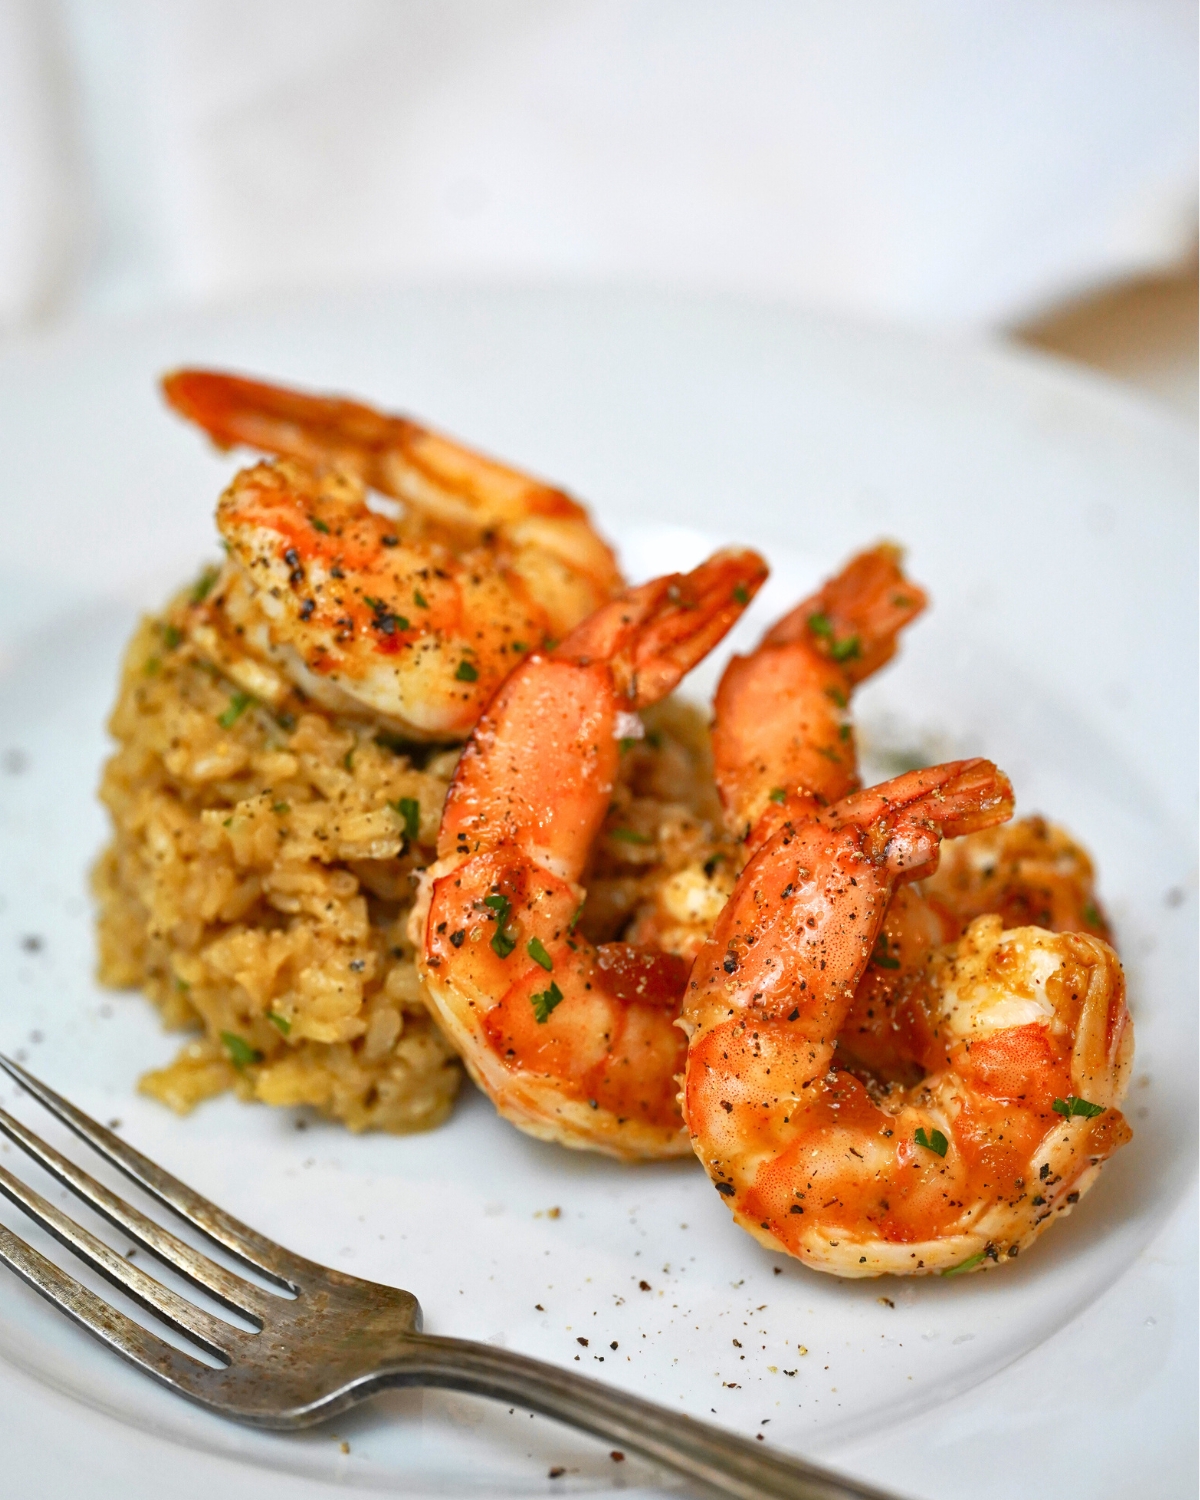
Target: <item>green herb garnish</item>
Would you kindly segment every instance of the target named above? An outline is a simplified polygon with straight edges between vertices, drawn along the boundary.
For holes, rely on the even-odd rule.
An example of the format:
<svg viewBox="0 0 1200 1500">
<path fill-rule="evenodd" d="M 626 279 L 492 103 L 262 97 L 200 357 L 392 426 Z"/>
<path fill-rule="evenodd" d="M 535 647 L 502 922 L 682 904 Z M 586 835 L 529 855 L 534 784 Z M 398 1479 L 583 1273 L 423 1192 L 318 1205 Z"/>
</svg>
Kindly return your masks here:
<svg viewBox="0 0 1200 1500">
<path fill-rule="evenodd" d="M 218 577 L 218 570 L 214 568 L 206 568 L 193 587 L 190 594 L 190 602 L 195 605 L 201 604 L 210 592 Z"/>
<path fill-rule="evenodd" d="M 543 1024 L 548 1020 L 551 1013 L 564 997 L 556 983 L 552 982 L 546 991 L 532 994 L 530 998 L 537 1024 Z"/>
<path fill-rule="evenodd" d="M 818 612 L 808 617 L 807 623 L 813 634 L 827 641 L 831 658 L 840 663 L 856 657 L 860 654 L 860 640 L 857 635 L 844 638 L 840 641 L 835 639 L 831 620 L 825 612 Z"/>
<path fill-rule="evenodd" d="M 1085 921 L 1092 926 L 1099 927 L 1103 927 L 1103 921 L 1098 908 L 1094 903 L 1089 902 L 1085 905 L 1083 913 Z"/>
<path fill-rule="evenodd" d="M 526 946 L 529 956 L 546 971 L 553 971 L 553 961 L 539 938 L 535 936 L 529 940 Z"/>
<path fill-rule="evenodd" d="M 774 803 L 783 803 L 786 799 L 787 793 L 785 787 L 774 787 L 769 794 L 769 800 Z"/>
<path fill-rule="evenodd" d="M 1071 1095 L 1065 1099 L 1055 1098 L 1052 1105 L 1053 1111 L 1066 1118 L 1076 1116 L 1088 1118 L 1093 1118 L 1103 1113 L 1105 1107 L 1086 1100 L 1078 1096 Z"/>
<path fill-rule="evenodd" d="M 945 1277 L 954 1276 L 972 1270 L 986 1258 L 986 1251 L 980 1251 L 954 1266 L 943 1270 L 939 1274 Z"/>
<path fill-rule="evenodd" d="M 497 926 L 490 942 L 491 949 L 502 959 L 506 959 L 516 946 L 516 939 L 509 935 L 505 930 L 511 908 L 508 898 L 502 895 L 496 894 L 483 898 L 483 904 L 487 906 L 495 913 Z"/>
<path fill-rule="evenodd" d="M 641 845 L 650 845 L 655 841 L 649 836 L 634 829 L 623 827 L 619 827 L 609 830 L 610 837 L 623 842 Z"/>
<path fill-rule="evenodd" d="M 292 1028 L 292 1022 L 285 1017 L 270 1010 L 267 1014 L 267 1019 L 286 1037 Z"/>
<path fill-rule="evenodd" d="M 225 730 L 231 729 L 236 722 L 253 702 L 252 695 L 239 691 L 232 694 L 228 707 L 217 717 L 218 724 Z"/>
<path fill-rule="evenodd" d="M 924 1127 L 917 1127 L 914 1137 L 916 1144 L 933 1152 L 940 1157 L 944 1158 L 947 1152 L 949 1143 L 946 1137 L 940 1130 L 934 1129 L 927 1135 Z"/>
<path fill-rule="evenodd" d="M 273 804 L 271 809 L 273 813 L 280 815 L 284 815 L 290 812 L 290 804 L 284 801 L 280 801 Z"/>
<path fill-rule="evenodd" d="M 424 609 L 429 609 L 428 603 L 420 590 L 414 590 L 413 599 L 417 607 Z"/>
<path fill-rule="evenodd" d="M 455 678 L 460 681 L 473 682 L 477 680 L 479 674 L 477 668 L 465 659 L 460 661 L 455 673 Z"/>
<path fill-rule="evenodd" d="M 146 676 L 156 676 L 161 669 L 161 660 L 156 656 L 151 656 L 144 662 L 143 671 Z"/>
<path fill-rule="evenodd" d="M 733 588 L 733 599 L 738 603 L 742 605 L 747 605 L 750 599 L 750 595 L 745 587 L 739 584 Z"/>
<path fill-rule="evenodd" d="M 420 806 L 418 800 L 411 798 L 401 798 L 396 801 L 391 801 L 387 804 L 401 817 L 404 823 L 406 839 L 411 843 L 416 841 L 419 833 L 420 815 Z"/>
<path fill-rule="evenodd" d="M 183 632 L 173 624 L 168 624 L 163 627 L 162 636 L 165 647 L 169 650 L 174 650 L 180 645 L 183 639 Z"/>
<path fill-rule="evenodd" d="M 330 528 L 324 521 L 318 518 L 309 516 L 310 523 L 317 532 L 328 535 L 330 533 Z"/>
<path fill-rule="evenodd" d="M 263 1054 L 235 1033 L 222 1030 L 220 1037 L 233 1064 L 239 1070 L 262 1061 Z"/>
</svg>

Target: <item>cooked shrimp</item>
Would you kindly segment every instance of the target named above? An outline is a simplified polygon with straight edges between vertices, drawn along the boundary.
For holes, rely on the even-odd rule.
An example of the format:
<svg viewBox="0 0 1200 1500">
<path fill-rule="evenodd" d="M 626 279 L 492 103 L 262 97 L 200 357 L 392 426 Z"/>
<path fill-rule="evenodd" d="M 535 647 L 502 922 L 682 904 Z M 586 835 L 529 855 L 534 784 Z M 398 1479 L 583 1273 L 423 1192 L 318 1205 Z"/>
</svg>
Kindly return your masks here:
<svg viewBox="0 0 1200 1500">
<path fill-rule="evenodd" d="M 1097 895 L 1091 859 L 1066 831 L 1035 816 L 944 843 L 938 870 L 918 885 L 905 885 L 896 891 L 837 1043 L 838 1062 L 877 1082 L 913 1082 L 921 1076 L 931 1020 L 927 1004 L 929 977 L 925 971 L 943 946 L 959 939 L 974 919 L 984 914 L 998 914 L 1005 929 L 1033 925 L 1055 933 L 1078 932 L 1111 941 L 1110 930 Z"/>
<path fill-rule="evenodd" d="M 744 832 L 772 800 L 799 789 L 825 803 L 840 800 L 858 785 L 855 746 L 848 708 L 854 687 L 889 661 L 896 651 L 899 631 L 925 608 L 926 594 L 903 575 L 899 547 L 883 543 L 854 557 L 844 569 L 778 622 L 749 657 L 735 656 L 726 667 L 716 694 L 713 745 L 715 775 L 731 826 Z"/>
<path fill-rule="evenodd" d="M 928 970 L 932 1045 L 920 1060 L 927 1073 L 919 1085 L 873 1096 L 858 1078 L 834 1068 L 834 1043 L 898 883 L 920 877 L 936 865 L 941 838 L 973 832 L 1007 817 L 1012 805 L 1008 781 L 984 760 L 920 770 L 846 799 L 815 818 L 783 825 L 754 855 L 691 974 L 683 1011 L 690 1033 L 684 1109 L 696 1151 L 739 1223 L 769 1248 L 788 1252 L 819 1269 L 846 1276 L 964 1271 L 1015 1256 L 1089 1187 L 1101 1163 L 1131 1135 L 1117 1106 L 1126 1086 L 1133 1045 L 1119 961 L 1099 938 L 1022 928 L 1004 934 L 999 916 L 977 918 L 953 952 Z"/>
<path fill-rule="evenodd" d="M 217 520 L 230 556 L 212 596 L 246 648 L 329 708 L 347 712 L 366 709 L 415 739 L 461 739 L 512 666 L 526 653 L 568 633 L 622 585 L 612 553 L 592 527 L 583 508 L 565 494 L 482 457 L 409 421 L 345 401 L 313 397 L 215 373 L 182 370 L 163 381 L 168 401 L 225 446 L 242 443 L 282 455 L 284 461 L 260 464 L 239 474 L 219 502 Z M 395 519 L 368 507 L 365 485 L 403 503 L 403 514 Z"/>
<path fill-rule="evenodd" d="M 926 593 L 903 575 L 900 548 L 884 543 L 857 555 L 838 573 L 776 623 L 750 655 L 732 657 L 716 690 L 712 746 L 714 772 L 729 834 L 684 868 L 664 870 L 627 934 L 630 940 L 694 958 L 730 895 L 740 869 L 756 842 L 769 835 L 774 820 L 760 817 L 790 794 L 805 793 L 821 805 L 838 800 L 858 785 L 855 744 L 849 708 L 854 687 L 892 658 L 900 631 L 926 607 Z"/>
<path fill-rule="evenodd" d="M 678 957 L 621 943 L 594 946 L 575 930 L 585 893 L 580 879 L 609 806 L 622 740 L 640 731 L 636 710 L 665 696 L 729 629 L 766 576 L 765 564 L 751 551 L 720 552 L 692 573 L 657 579 L 604 606 L 555 650 L 533 654 L 508 678 L 479 721 L 463 754 L 446 803 L 435 865 L 426 873 L 412 924 L 419 966 L 436 1014 L 474 1077 L 507 1119 L 535 1136 L 628 1159 L 688 1153 L 676 1094 L 686 1041 L 675 1022 L 688 966 Z"/>
</svg>

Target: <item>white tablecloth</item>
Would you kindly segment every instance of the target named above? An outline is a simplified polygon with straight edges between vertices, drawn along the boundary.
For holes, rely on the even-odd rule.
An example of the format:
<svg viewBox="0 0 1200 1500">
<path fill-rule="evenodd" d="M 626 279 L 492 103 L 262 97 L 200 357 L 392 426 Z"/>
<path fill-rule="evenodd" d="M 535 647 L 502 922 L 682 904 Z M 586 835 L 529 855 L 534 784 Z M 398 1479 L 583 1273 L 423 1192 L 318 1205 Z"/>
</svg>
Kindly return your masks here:
<svg viewBox="0 0 1200 1500">
<path fill-rule="evenodd" d="M 373 279 L 633 280 L 774 297 L 955 327 L 1004 324 L 1089 285 L 1173 261 L 1196 232 L 1196 13 L 1186 0 L 609 0 L 0 0 L 0 324 L 123 310 L 273 287 Z"/>
</svg>

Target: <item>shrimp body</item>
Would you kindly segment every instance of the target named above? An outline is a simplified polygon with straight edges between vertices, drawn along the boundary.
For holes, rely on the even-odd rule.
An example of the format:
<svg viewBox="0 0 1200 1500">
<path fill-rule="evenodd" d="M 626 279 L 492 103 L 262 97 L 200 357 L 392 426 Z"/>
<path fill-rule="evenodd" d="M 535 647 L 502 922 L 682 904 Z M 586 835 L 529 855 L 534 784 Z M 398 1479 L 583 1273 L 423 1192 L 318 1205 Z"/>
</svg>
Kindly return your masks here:
<svg viewBox="0 0 1200 1500">
<path fill-rule="evenodd" d="M 404 418 L 389 417 L 354 403 L 314 397 L 209 372 L 181 371 L 163 382 L 169 402 L 226 446 L 242 442 L 282 456 L 239 473 L 219 503 L 217 519 L 229 553 L 217 598 L 246 645 L 312 696 L 337 711 L 366 710 L 416 739 L 462 738 L 511 667 L 526 653 L 566 634 L 621 587 L 612 553 L 591 526 L 585 510 L 568 496 L 458 446 Z M 367 485 L 404 504 L 400 516 L 386 516 L 367 504 Z"/>
<path fill-rule="evenodd" d="M 473 1076 L 506 1118 L 533 1135 L 626 1158 L 680 1155 L 689 1151 L 676 1096 L 687 1042 L 675 1024 L 688 966 L 676 956 L 622 943 L 593 945 L 575 930 L 585 893 L 581 880 L 616 780 L 621 738 L 637 733 L 636 709 L 659 700 L 730 628 L 765 577 L 765 566 L 753 552 L 721 552 L 689 575 L 660 578 L 606 605 L 551 653 L 535 653 L 507 679 L 477 725 L 464 751 L 447 800 L 435 863 L 426 874 L 412 922 L 419 966 L 435 1011 Z"/>
<path fill-rule="evenodd" d="M 750 656 L 734 656 L 725 670 L 716 693 L 713 750 L 716 778 L 730 824 L 741 832 L 759 817 L 771 798 L 799 790 L 825 802 L 836 801 L 858 786 L 853 729 L 847 712 L 853 688 L 893 657 L 900 630 L 925 608 L 926 596 L 901 570 L 901 551 L 893 545 L 882 544 L 853 558 L 848 565 L 776 624 Z"/>
<path fill-rule="evenodd" d="M 697 1153 L 739 1222 L 763 1243 L 837 1275 L 864 1276 L 976 1269 L 987 1261 L 1014 1257 L 1089 1187 L 1100 1165 L 1130 1134 L 1117 1106 L 1126 1086 L 1132 1043 L 1119 962 L 1101 939 L 1025 928 L 1004 933 L 998 916 L 977 918 L 958 945 L 927 971 L 929 1021 L 919 1061 L 926 1073 L 921 1083 L 880 1094 L 834 1064 L 834 1045 L 898 884 L 931 872 L 942 838 L 973 832 L 1009 815 L 1012 791 L 990 763 L 976 760 L 915 772 L 843 801 L 809 822 L 785 823 L 758 849 L 693 969 L 683 1010 L 691 1034 L 685 1084 L 685 1114 Z"/>
</svg>

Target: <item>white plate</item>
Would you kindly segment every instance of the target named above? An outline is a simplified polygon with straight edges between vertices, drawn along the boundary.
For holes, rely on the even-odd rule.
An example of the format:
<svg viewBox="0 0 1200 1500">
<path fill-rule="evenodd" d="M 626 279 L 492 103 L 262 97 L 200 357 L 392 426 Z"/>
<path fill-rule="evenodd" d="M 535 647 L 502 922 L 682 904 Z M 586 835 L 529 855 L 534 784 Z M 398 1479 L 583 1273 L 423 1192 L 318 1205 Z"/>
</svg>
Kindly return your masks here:
<svg viewBox="0 0 1200 1500">
<path fill-rule="evenodd" d="M 432 1330 L 491 1339 L 605 1379 L 919 1495 L 1183 1494 L 1193 1490 L 1190 1187 L 1194 1172 L 1194 440 L 1154 410 L 1099 382 L 1024 355 L 944 345 L 785 312 L 624 294 L 455 292 L 298 301 L 192 316 L 13 349 L 0 360 L 5 542 L 0 569 L 1 1044 L 24 1052 L 37 1072 L 235 1213 L 312 1258 L 416 1291 Z M 737 1229 L 694 1165 L 619 1166 L 530 1142 L 468 1091 L 449 1126 L 427 1137 L 357 1138 L 326 1124 L 297 1133 L 291 1114 L 219 1100 L 182 1122 L 133 1092 L 136 1075 L 174 1052 L 145 1001 L 96 988 L 85 878 L 106 831 L 94 794 L 119 653 L 136 617 L 213 551 L 212 504 L 229 467 L 159 406 L 154 376 L 185 361 L 231 365 L 404 408 L 569 486 L 592 502 L 636 576 L 691 562 L 716 538 L 761 544 L 777 573 L 739 634 L 745 639 L 829 565 L 883 533 L 903 540 L 936 608 L 907 638 L 899 664 L 861 694 L 860 719 L 876 743 L 989 753 L 1014 775 L 1021 807 L 1061 817 L 1094 851 L 1125 955 L 1138 1031 L 1133 1140 L 1075 1215 L 1004 1273 L 950 1282 L 839 1283 L 767 1254 Z M 0 1278 L 0 1426 L 12 1492 L 57 1496 L 273 1496 L 361 1488 L 434 1496 L 663 1491 L 671 1482 L 528 1414 L 437 1393 L 396 1395 L 320 1432 L 287 1438 L 250 1433 L 195 1412 L 105 1354 L 10 1277 Z"/>
</svg>

